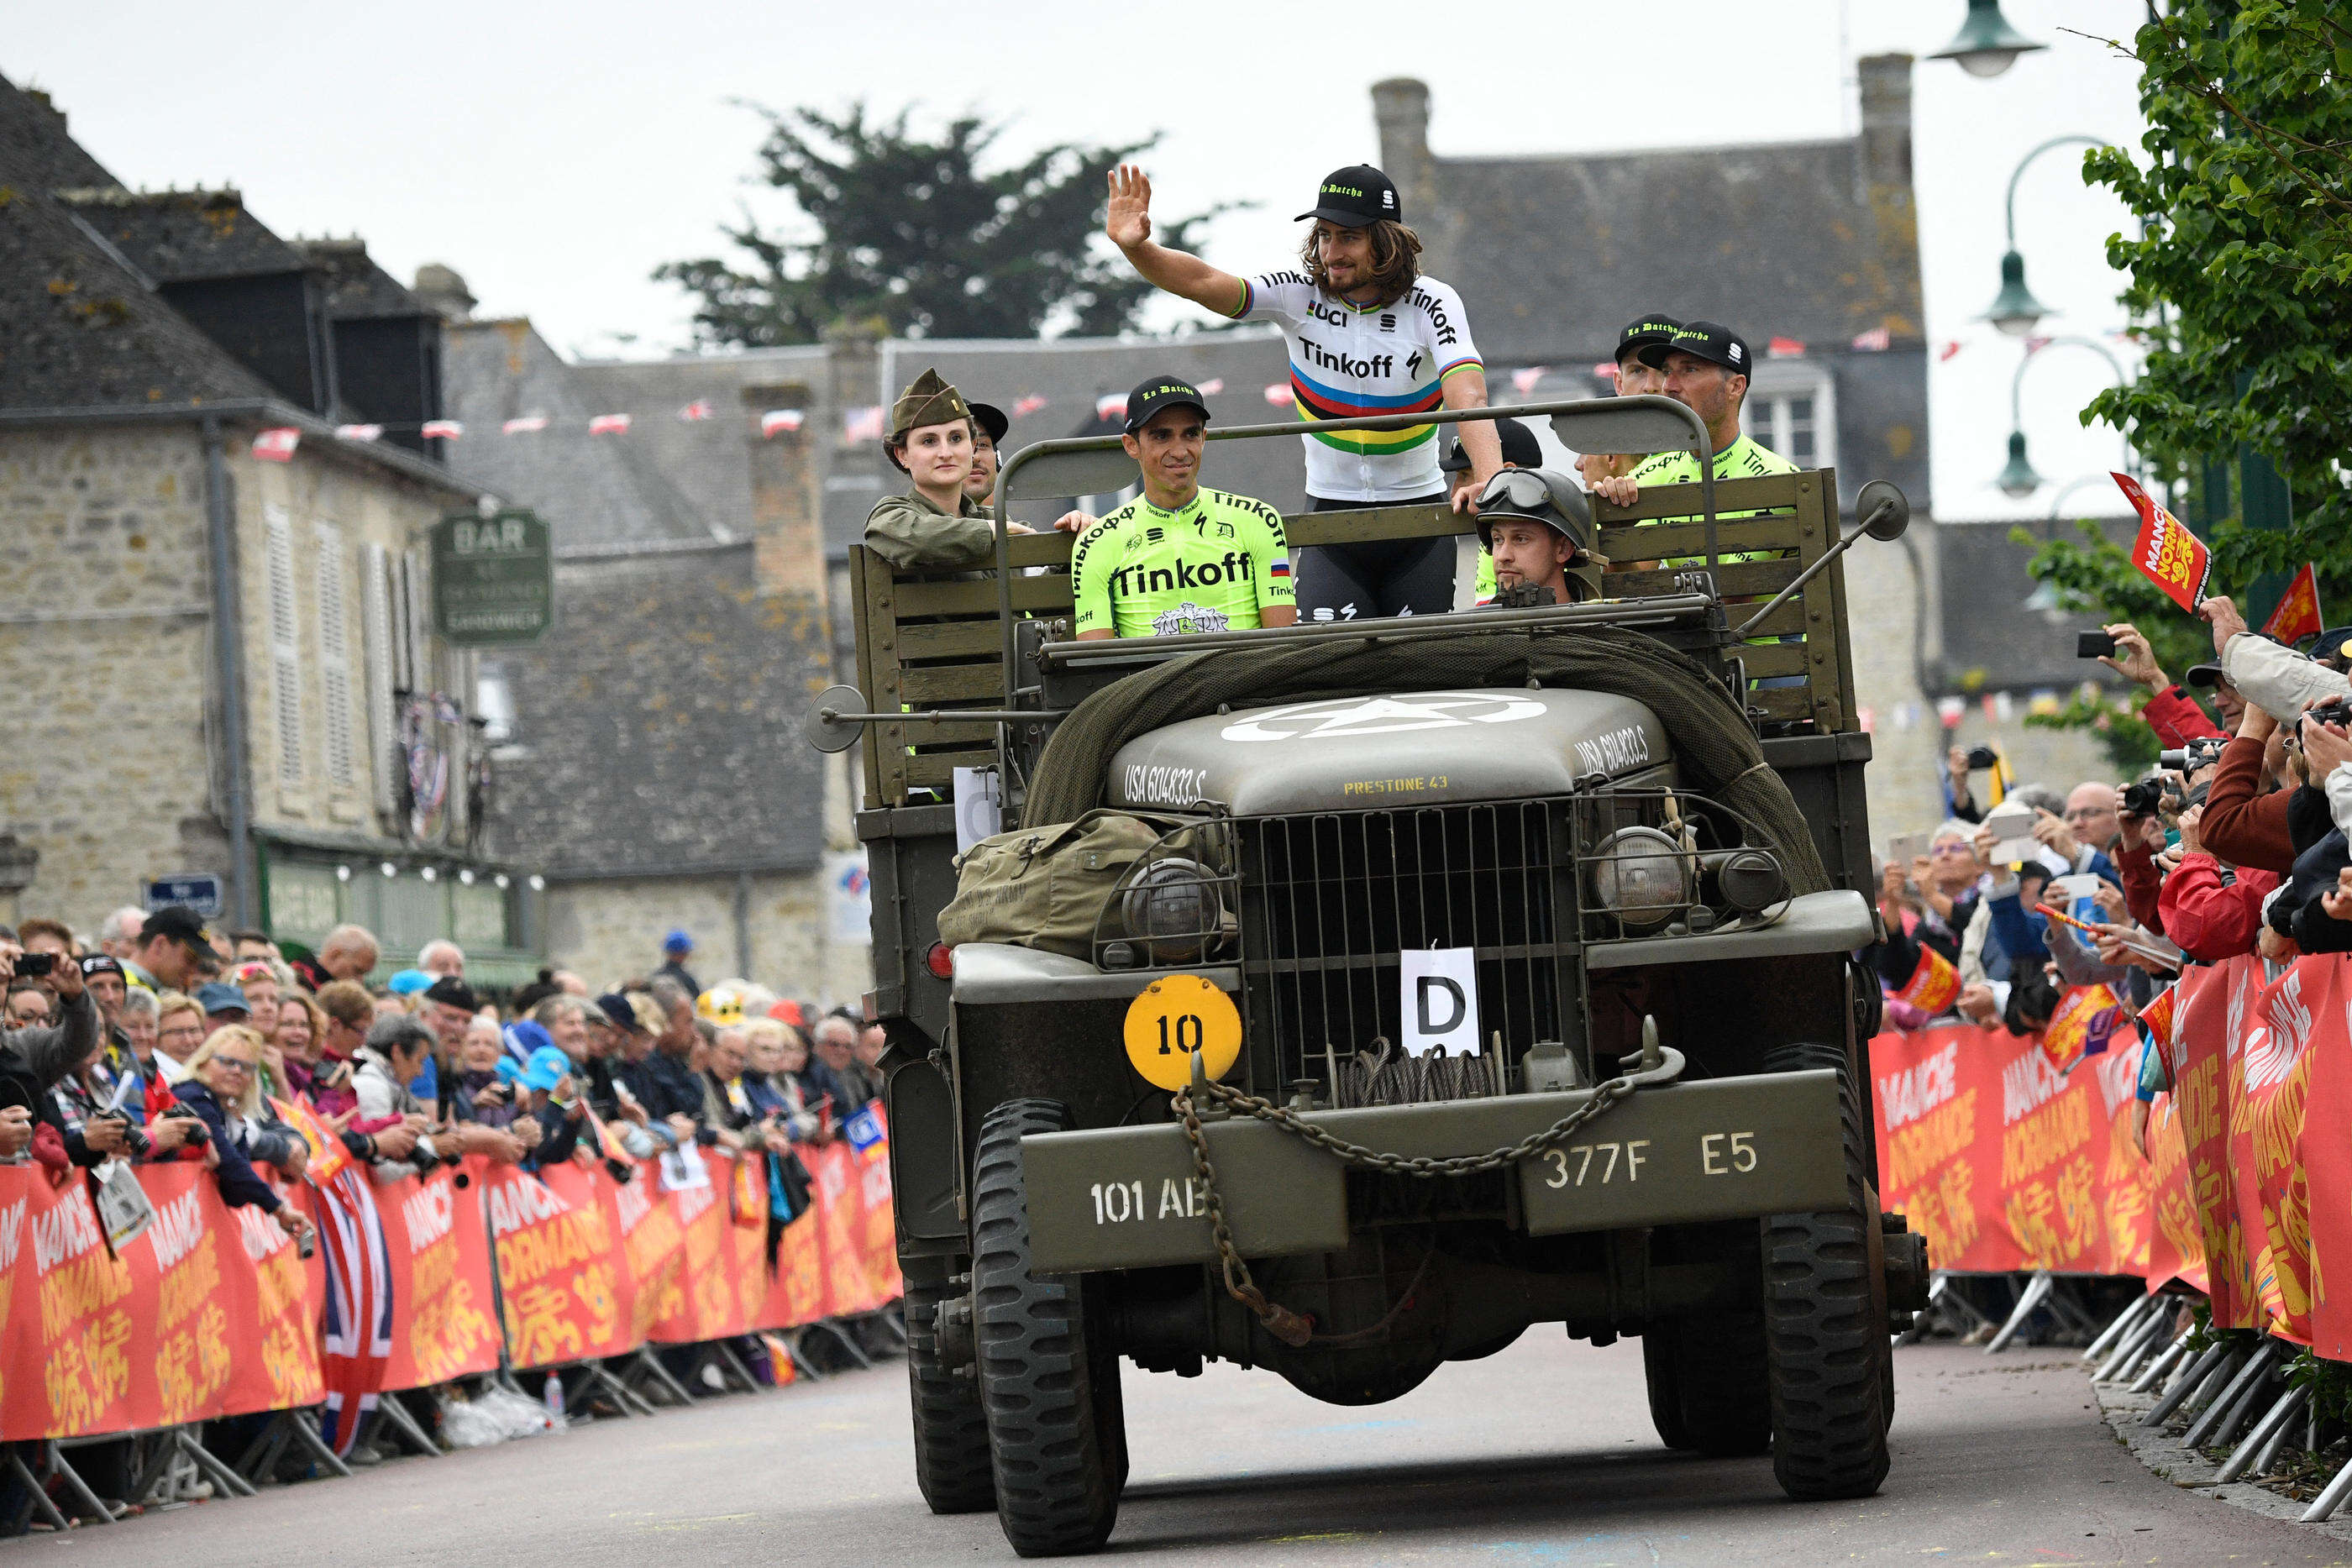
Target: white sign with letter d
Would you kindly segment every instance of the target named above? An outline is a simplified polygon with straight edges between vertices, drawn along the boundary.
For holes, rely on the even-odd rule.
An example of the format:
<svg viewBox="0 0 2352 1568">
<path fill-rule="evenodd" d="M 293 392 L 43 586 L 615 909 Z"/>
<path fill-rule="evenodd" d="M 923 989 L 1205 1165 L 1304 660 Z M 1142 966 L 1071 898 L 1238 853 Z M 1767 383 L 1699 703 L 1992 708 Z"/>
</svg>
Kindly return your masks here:
<svg viewBox="0 0 2352 1568">
<path fill-rule="evenodd" d="M 1402 1045 L 1408 1053 L 1418 1056 L 1441 1049 L 1475 1054 L 1478 1049 L 1479 1030 L 1475 948 L 1406 950 L 1402 955 Z"/>
</svg>

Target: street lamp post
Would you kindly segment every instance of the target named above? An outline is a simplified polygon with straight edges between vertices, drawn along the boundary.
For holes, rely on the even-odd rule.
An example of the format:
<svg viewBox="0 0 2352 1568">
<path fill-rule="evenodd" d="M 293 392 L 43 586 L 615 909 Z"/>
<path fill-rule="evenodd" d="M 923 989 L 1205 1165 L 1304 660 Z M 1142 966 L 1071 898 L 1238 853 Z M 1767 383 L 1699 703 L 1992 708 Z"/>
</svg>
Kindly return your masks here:
<svg viewBox="0 0 2352 1568">
<path fill-rule="evenodd" d="M 2007 248 L 2000 263 L 2001 286 L 1985 318 L 2004 333 L 2019 337 L 2030 335 L 2048 309 L 2032 296 L 2025 282 L 2023 258 L 2017 247 L 2014 208 L 2017 188 L 2024 172 L 2038 156 L 2058 147 L 2072 144 L 2111 146 L 2105 139 L 2084 134 L 2069 134 L 2050 139 L 2032 149 L 2020 161 L 2009 182 L 2005 204 Z"/>
<path fill-rule="evenodd" d="M 2022 430 L 2021 392 L 2022 378 L 2028 367 L 2046 350 L 2058 347 L 2077 347 L 2091 350 L 2105 360 L 2115 373 L 2119 385 L 2127 385 L 2129 378 L 2120 360 L 2104 344 L 2094 339 L 2078 336 L 2056 337 L 2029 351 L 2021 361 L 2012 379 L 2012 430 L 2008 439 L 2008 462 L 1996 480 L 1997 486 L 2012 498 L 2022 500 L 2035 493 L 2045 482 L 2027 459 L 2027 439 Z"/>
<path fill-rule="evenodd" d="M 1950 44 L 1929 57 L 1953 60 L 1972 76 L 1992 78 L 2006 72 L 2021 54 L 2047 48 L 2047 45 L 2029 39 L 2011 26 L 2001 14 L 1999 0 L 1969 0 L 1968 16 Z"/>
</svg>

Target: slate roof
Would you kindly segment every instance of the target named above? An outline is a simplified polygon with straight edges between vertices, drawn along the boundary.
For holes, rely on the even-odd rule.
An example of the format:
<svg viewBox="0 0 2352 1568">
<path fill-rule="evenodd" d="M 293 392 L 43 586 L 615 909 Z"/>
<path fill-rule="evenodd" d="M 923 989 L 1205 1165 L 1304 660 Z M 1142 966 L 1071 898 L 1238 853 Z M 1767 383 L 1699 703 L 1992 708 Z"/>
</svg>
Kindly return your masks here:
<svg viewBox="0 0 2352 1568">
<path fill-rule="evenodd" d="M 418 317 L 428 313 L 421 301 L 370 257 L 363 241 L 357 239 L 297 239 L 289 243 L 292 250 L 322 278 L 330 317 L 339 319 Z"/>
<path fill-rule="evenodd" d="M 711 519 L 650 458 L 637 427 L 619 436 L 591 436 L 586 426 L 592 415 L 627 411 L 608 408 L 525 319 L 478 320 L 446 324 L 444 336 L 443 392 L 446 416 L 465 425 L 463 437 L 448 446 L 446 463 L 463 479 L 536 511 L 549 522 L 558 553 L 636 545 L 708 541 L 716 538 Z M 501 435 L 501 425 L 509 419 L 536 414 L 549 417 L 549 428 L 530 434 Z M 745 537 L 749 529 L 736 528 L 728 537 Z"/>
<path fill-rule="evenodd" d="M 271 390 L 154 294 L 75 224 L 68 210 L 35 189 L 12 185 L 0 190 L 0 407 L 17 408 L 165 403 L 268 397 Z"/>
<path fill-rule="evenodd" d="M 1859 140 L 1601 154 L 1434 161 L 1440 209 L 1423 223 L 1427 268 L 1463 295 L 1478 346 L 1490 365 L 1586 365 L 1611 358 L 1621 326 L 1651 309 L 1725 322 L 1744 334 L 1759 352 L 1774 334 L 1805 341 L 1816 353 L 1843 351 L 1855 335 L 1885 325 L 1895 340 L 1917 340 L 1923 332 L 1914 217 L 1906 192 L 1874 205 L 1863 191 Z"/>
<path fill-rule="evenodd" d="M 115 186 L 120 183 L 68 135 L 66 116 L 49 104 L 46 95 L 22 89 L 0 76 L 0 183 L 47 193 L 62 189 Z"/>
<path fill-rule="evenodd" d="M 303 256 L 246 211 L 241 194 L 233 189 L 132 193 L 117 186 L 58 192 L 58 199 L 73 208 L 137 269 L 158 283 L 297 273 L 307 269 Z"/>
<path fill-rule="evenodd" d="M 520 719 L 517 739 L 530 758 L 501 772 L 499 831 L 515 838 L 501 852 L 542 862 L 551 876 L 694 875 L 739 870 L 799 871 L 816 866 L 823 852 L 823 758 L 800 737 L 799 716 L 831 678 L 826 630 L 807 601 L 760 598 L 752 589 L 751 544 L 558 567 L 558 626 L 536 645 L 484 655 L 507 679 Z"/>
</svg>

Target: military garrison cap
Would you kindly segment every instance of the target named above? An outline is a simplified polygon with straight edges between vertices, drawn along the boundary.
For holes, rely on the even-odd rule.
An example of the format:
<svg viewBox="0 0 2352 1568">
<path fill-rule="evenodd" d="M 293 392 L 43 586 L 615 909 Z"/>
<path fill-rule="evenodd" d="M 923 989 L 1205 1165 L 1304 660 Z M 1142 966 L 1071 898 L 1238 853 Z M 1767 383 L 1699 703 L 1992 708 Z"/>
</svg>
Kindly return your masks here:
<svg viewBox="0 0 2352 1568">
<path fill-rule="evenodd" d="M 970 407 L 954 387 L 946 382 L 934 369 L 927 368 L 902 392 L 893 409 L 889 440 L 898 444 L 913 428 L 971 418 Z"/>
</svg>

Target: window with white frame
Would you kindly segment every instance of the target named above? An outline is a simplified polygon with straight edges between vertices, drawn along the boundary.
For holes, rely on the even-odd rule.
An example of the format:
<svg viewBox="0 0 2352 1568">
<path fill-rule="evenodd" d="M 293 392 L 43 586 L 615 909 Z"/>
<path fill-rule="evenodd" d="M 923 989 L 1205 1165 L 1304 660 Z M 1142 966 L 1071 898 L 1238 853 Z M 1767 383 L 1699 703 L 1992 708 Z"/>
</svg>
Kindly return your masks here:
<svg viewBox="0 0 2352 1568">
<path fill-rule="evenodd" d="M 1742 432 L 1765 447 L 1806 470 L 1836 465 L 1836 423 L 1834 384 L 1827 365 L 1801 359 L 1763 361 L 1758 365 L 1741 410 Z"/>
<path fill-rule="evenodd" d="M 299 797 L 306 776 L 297 594 L 290 517 L 284 508 L 272 505 L 265 508 L 265 556 L 273 710 L 275 718 L 278 782 L 281 796 Z"/>
<path fill-rule="evenodd" d="M 330 785 L 337 792 L 349 792 L 357 783 L 357 758 L 354 727 L 354 690 L 350 649 L 342 531 L 335 523 L 317 521 L 316 596 L 323 711 L 323 733 L 326 770 Z"/>
</svg>

